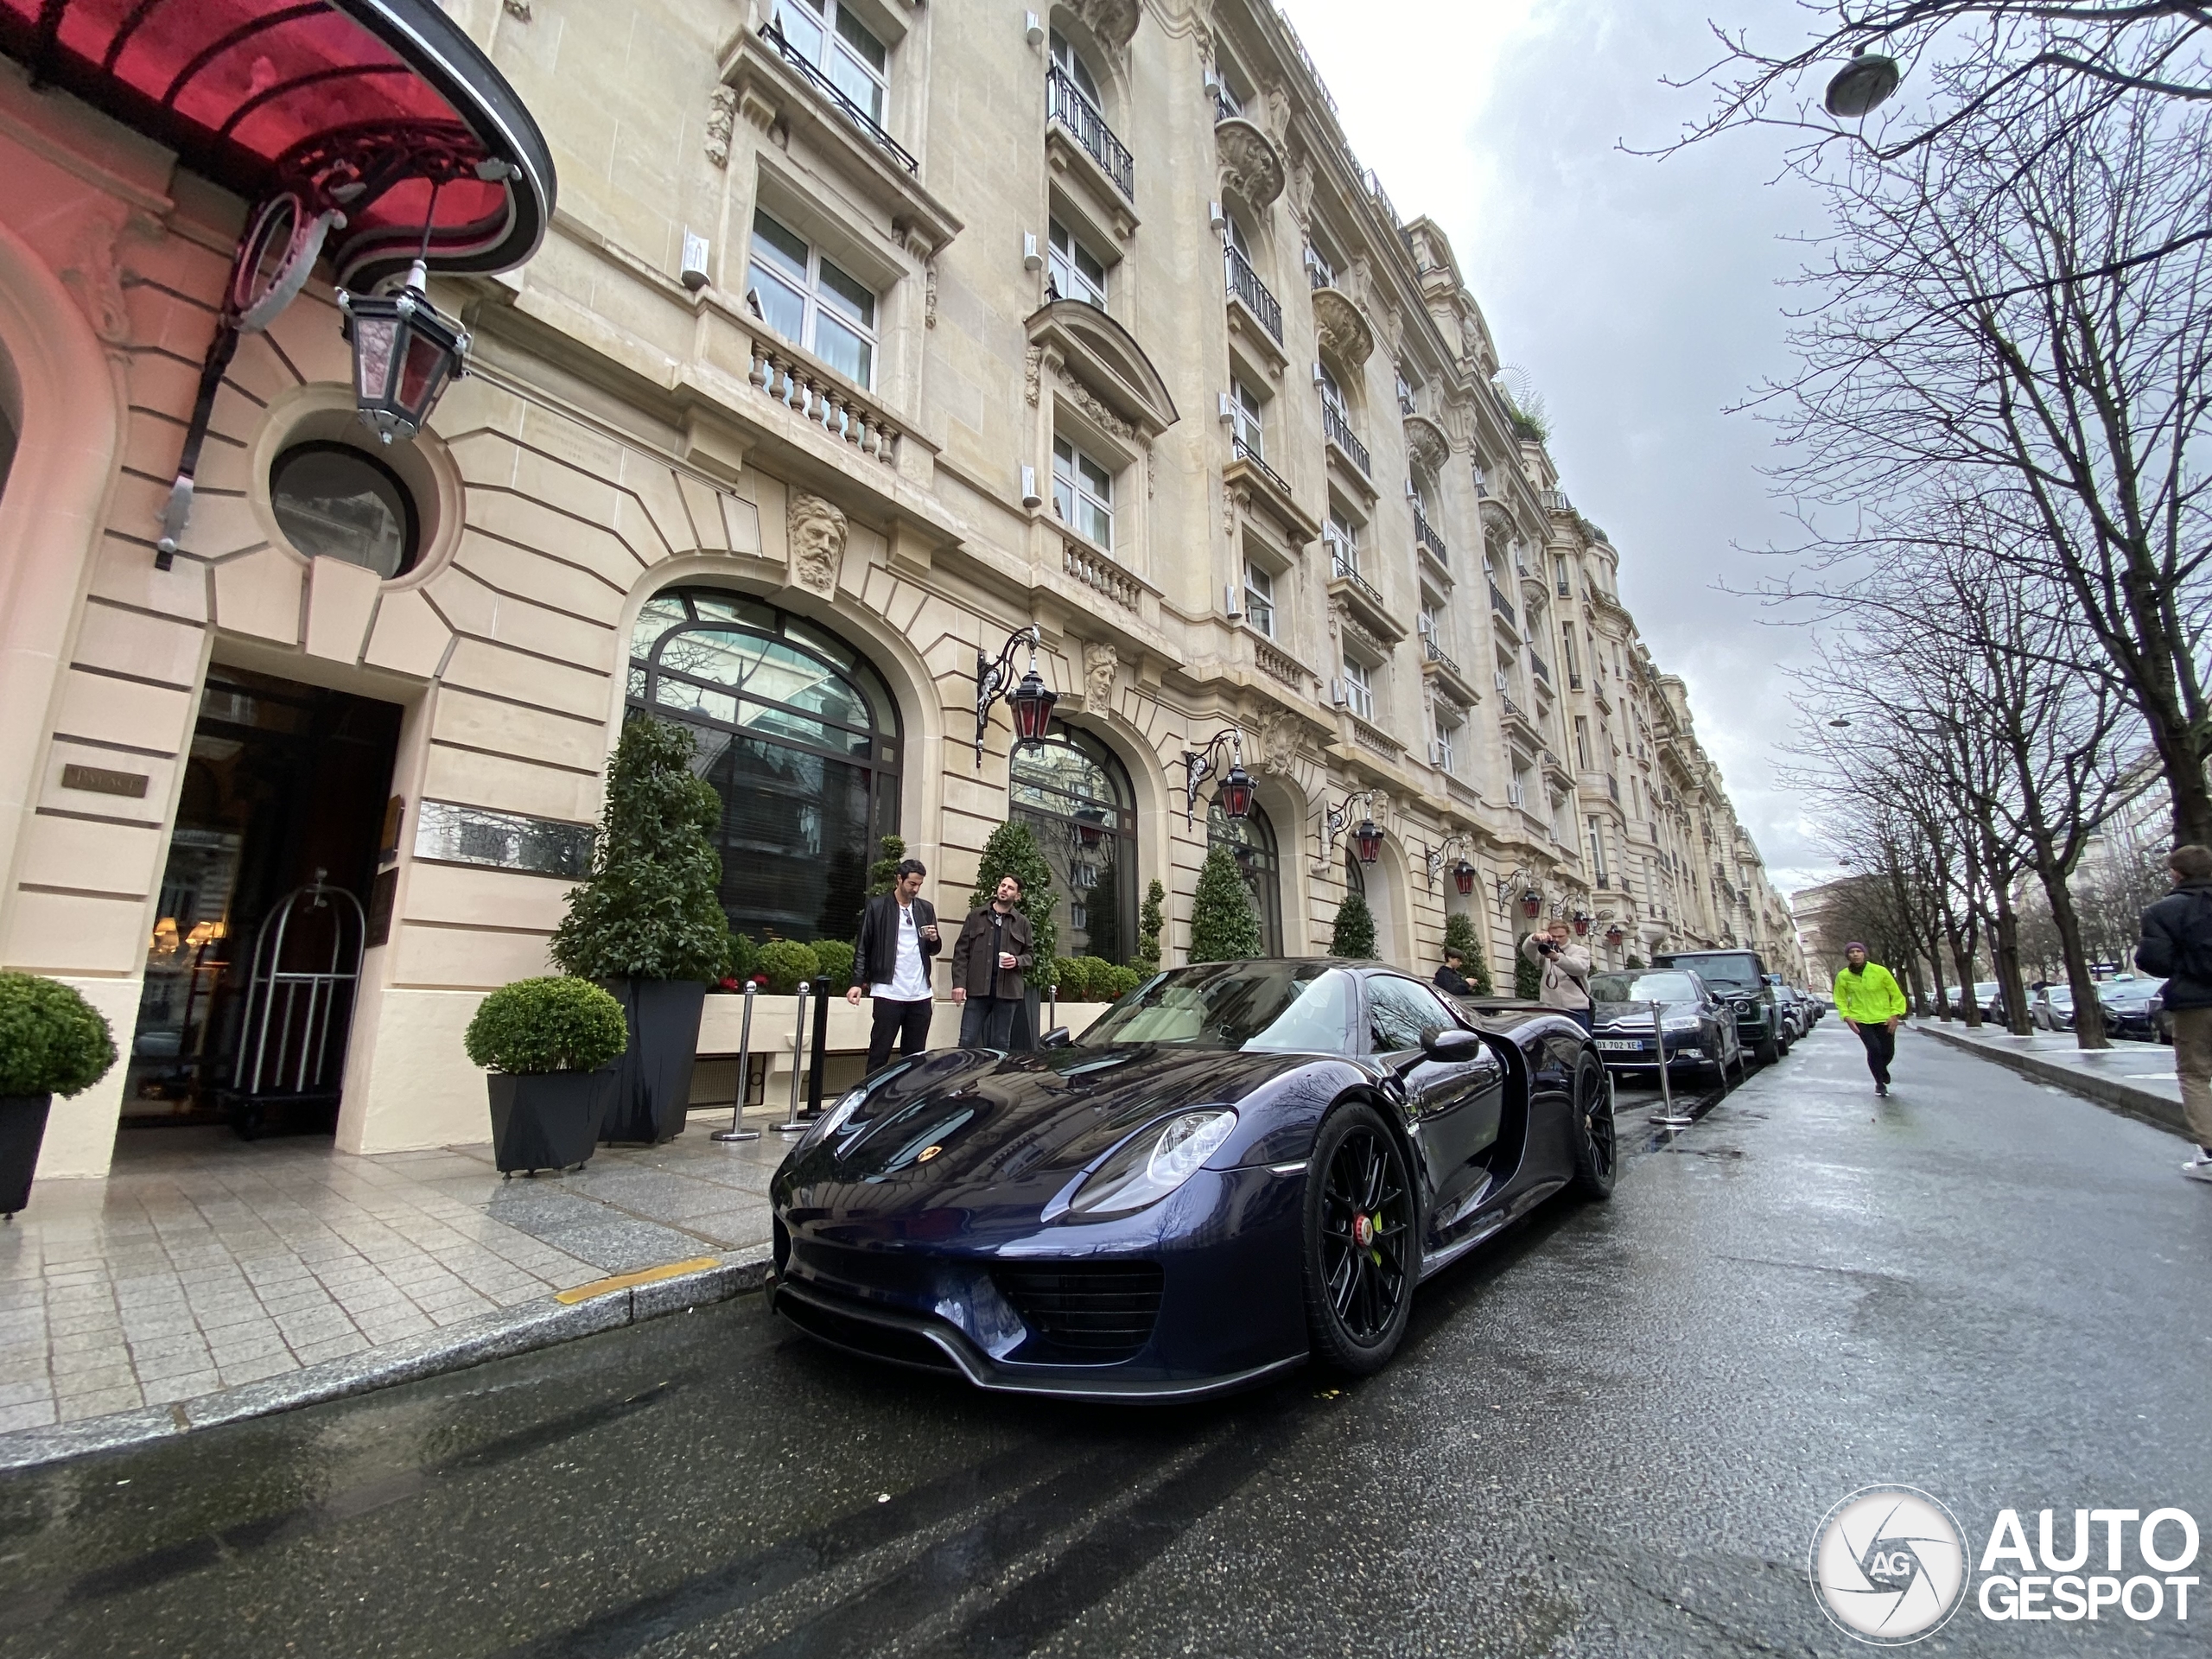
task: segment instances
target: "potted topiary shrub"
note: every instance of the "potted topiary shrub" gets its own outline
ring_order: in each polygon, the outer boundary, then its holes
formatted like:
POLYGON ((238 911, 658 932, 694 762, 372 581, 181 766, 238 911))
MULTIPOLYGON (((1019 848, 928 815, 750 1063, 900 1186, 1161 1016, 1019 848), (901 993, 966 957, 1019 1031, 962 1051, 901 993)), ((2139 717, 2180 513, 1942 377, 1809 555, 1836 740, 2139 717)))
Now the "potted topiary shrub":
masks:
POLYGON ((1234 855, 1227 846, 1217 844, 1211 850, 1200 874, 1193 901, 1189 960, 1192 963, 1223 962, 1255 957, 1261 954, 1262 938, 1258 918, 1249 887, 1234 855))
POLYGON ((72 1096, 99 1080, 115 1062, 117 1052, 107 1022, 76 990, 54 981, 21 973, 0 972, 0 1217, 10 1217, 27 1205, 54 1093, 72 1096))
POLYGON ((550 942, 552 961, 570 976, 599 982, 621 1004, 629 1032, 614 1102, 602 1134, 609 1142, 664 1142, 683 1129, 706 988, 723 976, 733 954, 728 926, 718 897, 721 862, 706 835, 722 810, 716 791, 689 768, 696 745, 687 728, 650 717, 627 723, 608 766, 607 801, 588 875, 568 897, 569 912, 550 942))
POLYGON ((1340 903, 1333 925, 1331 953, 1334 957, 1360 960, 1372 959, 1376 950, 1376 932, 1374 917, 1362 893, 1351 891, 1340 903))
POLYGON ((628 1030, 623 1007, 611 994, 589 982, 571 976, 549 976, 514 982, 493 992, 481 1002, 464 1036, 469 1060, 486 1069, 496 1165, 502 1173, 576 1167, 591 1157, 620 1085, 620 1073, 612 1064, 627 1047, 628 1030))
POLYGON ((773 940, 760 947, 756 957, 757 971, 766 978, 767 990, 773 995, 794 995, 803 982, 810 982, 823 974, 820 958, 813 947, 794 940, 773 940))

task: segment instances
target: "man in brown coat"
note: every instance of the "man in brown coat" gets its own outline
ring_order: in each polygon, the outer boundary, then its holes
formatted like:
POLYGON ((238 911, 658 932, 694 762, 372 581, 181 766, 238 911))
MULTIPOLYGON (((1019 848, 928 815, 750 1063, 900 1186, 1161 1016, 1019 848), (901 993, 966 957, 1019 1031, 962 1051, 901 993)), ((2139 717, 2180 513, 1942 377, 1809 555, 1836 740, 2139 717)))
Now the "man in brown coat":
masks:
POLYGON ((1010 874, 999 880, 992 903, 970 912, 954 945, 951 958, 952 998, 963 1006, 960 1039, 961 1046, 1007 1050, 1011 1045, 1014 1016, 1026 997, 1025 974, 1034 963, 1030 922, 1016 907, 1022 896, 1022 883, 1010 874))
POLYGON ((1591 1004, 1587 987, 1593 965, 1586 950, 1573 945, 1567 922, 1554 919, 1546 933, 1532 933, 1522 941, 1522 954, 1540 969, 1541 1003, 1570 1015, 1588 1030, 1592 1028, 1591 1004))

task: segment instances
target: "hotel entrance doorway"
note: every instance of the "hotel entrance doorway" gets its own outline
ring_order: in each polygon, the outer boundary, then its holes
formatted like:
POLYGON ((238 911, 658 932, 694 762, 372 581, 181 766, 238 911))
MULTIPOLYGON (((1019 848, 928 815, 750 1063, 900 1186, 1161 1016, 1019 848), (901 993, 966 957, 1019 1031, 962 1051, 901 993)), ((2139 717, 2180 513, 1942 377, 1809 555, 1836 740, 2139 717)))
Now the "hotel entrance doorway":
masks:
POLYGON ((245 1137, 275 1130, 334 1130, 363 933, 361 917, 370 905, 403 710, 393 704, 219 665, 208 671, 170 841, 126 1077, 121 1124, 125 1128, 228 1121, 245 1137))

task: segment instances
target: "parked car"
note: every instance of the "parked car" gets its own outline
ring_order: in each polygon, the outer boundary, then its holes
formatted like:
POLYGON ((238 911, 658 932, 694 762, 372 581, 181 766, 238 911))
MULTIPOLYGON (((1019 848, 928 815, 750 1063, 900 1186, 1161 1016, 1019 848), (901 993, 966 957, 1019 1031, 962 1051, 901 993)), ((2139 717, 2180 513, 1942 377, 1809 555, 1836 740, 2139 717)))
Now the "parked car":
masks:
POLYGON ((1609 1071, 1656 1070, 1661 1035, 1653 1033, 1653 1002, 1660 1003, 1659 1018, 1669 1071, 1688 1066, 1724 1079, 1729 1065, 1741 1067, 1743 1053, 1732 1007, 1708 988, 1696 973, 1683 969, 1597 974, 1590 980, 1595 1046, 1609 1071))
POLYGON ((1818 1014, 1804 992, 1775 976, 1770 976, 1783 1013, 1785 1027, 1789 1032, 1792 1042, 1809 1032, 1818 1014))
POLYGON ((2052 1031, 2072 1030, 2075 1026, 2075 1011, 2072 988, 2067 985, 2045 985, 2036 992, 2030 1004, 2031 1023, 2037 1028, 2052 1031))
POLYGON ((2158 1040, 2158 1023, 2149 1005, 2164 988, 2164 981, 2136 976, 2107 981, 2099 987, 2099 999, 2103 1009, 2107 1036, 2147 1041, 2158 1040))
POLYGON ((1739 1040, 1764 1064, 1772 1064, 1786 1052, 1794 1039, 1783 1028, 1779 1005, 1759 956, 1748 950, 1707 950, 1656 954, 1652 963, 1655 968, 1679 967, 1694 970, 1709 988, 1729 1003, 1736 1018, 1739 1040))
POLYGON ((2156 1039, 2160 1044, 2171 1045, 2174 1040, 2172 1017, 2166 1010, 2162 991, 2150 998, 2148 1007, 2156 1032, 2156 1039))
POLYGON ((1990 1011, 2001 1001, 1999 983, 1993 981, 1977 982, 1970 987, 1955 988, 1945 994, 1953 1017, 1964 1020, 1969 1004, 1980 1011, 1984 1019, 1996 1018, 1990 1011))
POLYGON ((1194 964, 1159 974, 1116 1003, 1076 1041, 1056 1029, 1036 1053, 941 1048, 895 1062, 863 1080, 821 1116, 773 1176, 772 1309, 827 1345, 1001 1389, 1073 1399, 1192 1399, 1258 1384, 1313 1358, 1355 1375, 1378 1370, 1404 1336, 1416 1287, 1562 1187, 1599 1199, 1613 1187, 1616 1135, 1604 1067, 1579 1023, 1520 1003, 1449 1005, 1430 986, 1376 965, 1319 958, 1194 964))

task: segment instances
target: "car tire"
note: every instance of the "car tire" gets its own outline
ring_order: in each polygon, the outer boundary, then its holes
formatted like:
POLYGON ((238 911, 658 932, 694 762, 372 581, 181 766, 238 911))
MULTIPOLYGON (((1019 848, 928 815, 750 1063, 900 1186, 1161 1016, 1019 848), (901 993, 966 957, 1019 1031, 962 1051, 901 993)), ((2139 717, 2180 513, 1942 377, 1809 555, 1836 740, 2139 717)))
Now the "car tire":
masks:
POLYGON ((1352 1376, 1370 1375, 1385 1364, 1404 1336, 1419 1269, 1418 1203, 1404 1149, 1374 1107, 1355 1101, 1340 1107, 1322 1123, 1309 1164, 1305 1195, 1302 1258, 1304 1292, 1311 1350, 1317 1360, 1352 1376))
POLYGON ((1753 1052, 1758 1062, 1763 1065, 1770 1065, 1778 1062, 1783 1052, 1773 1034, 1770 1033, 1759 1039, 1753 1052))
POLYGON ((1577 1192, 1589 1199, 1605 1200, 1612 1195, 1618 1168, 1618 1146, 1610 1098, 1601 1064, 1586 1055, 1577 1071, 1573 1096, 1575 1145, 1575 1170, 1573 1185, 1577 1192))

